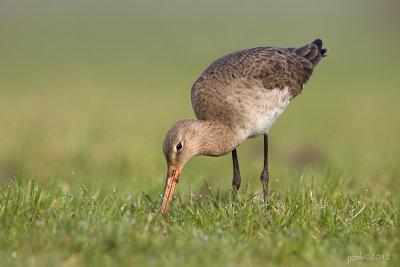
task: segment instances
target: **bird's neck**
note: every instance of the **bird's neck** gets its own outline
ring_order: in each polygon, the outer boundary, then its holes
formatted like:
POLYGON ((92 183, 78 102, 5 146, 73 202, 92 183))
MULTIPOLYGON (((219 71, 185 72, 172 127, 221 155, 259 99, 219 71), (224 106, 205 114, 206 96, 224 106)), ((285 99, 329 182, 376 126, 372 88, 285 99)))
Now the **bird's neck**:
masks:
POLYGON ((197 121, 198 127, 198 134, 199 140, 198 155, 216 156, 220 156, 228 153, 235 149, 238 145, 244 141, 244 140, 233 128, 226 124, 217 122, 199 120, 197 121))

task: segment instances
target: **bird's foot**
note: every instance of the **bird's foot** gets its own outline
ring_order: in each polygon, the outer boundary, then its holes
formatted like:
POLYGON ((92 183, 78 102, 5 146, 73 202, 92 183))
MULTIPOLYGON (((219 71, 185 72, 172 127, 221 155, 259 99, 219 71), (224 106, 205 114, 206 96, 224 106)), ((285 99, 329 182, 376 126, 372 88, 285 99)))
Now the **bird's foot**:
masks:
POLYGON ((231 194, 232 200, 235 199, 236 199, 237 193, 240 187, 241 182, 241 178, 240 174, 238 175, 234 175, 232 182, 232 192, 231 194))
POLYGON ((260 178, 263 186, 263 198, 266 209, 267 208, 268 190, 269 173, 267 169, 264 169, 262 173, 260 178))

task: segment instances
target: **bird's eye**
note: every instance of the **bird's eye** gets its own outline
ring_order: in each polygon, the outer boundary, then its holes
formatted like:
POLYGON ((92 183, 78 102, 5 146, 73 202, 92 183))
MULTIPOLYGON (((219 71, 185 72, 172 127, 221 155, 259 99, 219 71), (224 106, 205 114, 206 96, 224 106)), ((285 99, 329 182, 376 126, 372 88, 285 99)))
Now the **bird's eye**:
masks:
POLYGON ((182 143, 180 143, 182 142, 178 143, 176 147, 178 149, 176 150, 181 150, 182 148, 182 143))

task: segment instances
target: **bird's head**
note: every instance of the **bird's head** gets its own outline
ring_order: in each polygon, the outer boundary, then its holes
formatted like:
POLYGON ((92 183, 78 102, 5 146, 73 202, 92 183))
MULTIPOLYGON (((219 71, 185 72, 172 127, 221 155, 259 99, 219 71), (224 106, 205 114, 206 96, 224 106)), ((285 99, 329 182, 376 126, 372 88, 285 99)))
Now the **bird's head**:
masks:
POLYGON ((172 197, 173 192, 183 167, 188 160, 194 156, 198 155, 199 149, 200 137, 197 130, 198 120, 181 120, 174 124, 165 137, 163 145, 163 151, 168 167, 166 183, 163 196, 162 211, 165 214, 168 210, 168 205, 172 197))

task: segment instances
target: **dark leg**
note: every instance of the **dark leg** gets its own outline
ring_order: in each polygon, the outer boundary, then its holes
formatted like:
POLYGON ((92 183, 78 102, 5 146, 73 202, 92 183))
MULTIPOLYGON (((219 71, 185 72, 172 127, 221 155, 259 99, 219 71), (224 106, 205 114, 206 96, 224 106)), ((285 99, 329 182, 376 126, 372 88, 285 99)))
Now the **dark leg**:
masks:
POLYGON ((235 148, 232 152, 233 166, 233 171, 232 190, 232 198, 236 198, 236 194, 240 187, 241 181, 241 177, 240 173, 239 166, 236 149, 235 148))
POLYGON ((263 185, 264 201, 266 204, 266 200, 268 195, 268 182, 269 178, 268 165, 268 136, 266 133, 264 136, 264 167, 260 178, 263 185))

